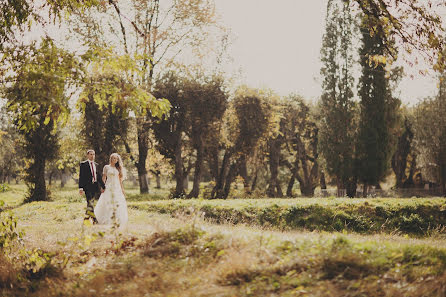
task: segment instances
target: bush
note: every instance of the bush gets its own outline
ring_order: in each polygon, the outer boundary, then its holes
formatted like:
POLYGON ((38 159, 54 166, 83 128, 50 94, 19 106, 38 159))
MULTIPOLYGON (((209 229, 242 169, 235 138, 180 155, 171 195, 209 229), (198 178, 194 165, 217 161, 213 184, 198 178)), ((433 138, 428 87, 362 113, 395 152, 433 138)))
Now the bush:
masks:
POLYGON ((10 190, 10 186, 7 184, 0 184, 0 192, 6 192, 10 190))
POLYGON ((216 223, 248 224, 279 228, 280 229, 300 229, 326 231, 348 231, 369 234, 384 232, 391 233, 396 231, 419 236, 426 236, 433 230, 439 230, 446 225, 446 211, 443 200, 427 201, 422 202, 410 201, 400 203, 393 200, 380 201, 376 200, 372 203, 360 201, 356 203, 308 203, 308 200, 301 204, 295 200, 286 201, 274 199, 261 199, 237 201, 221 201, 217 200, 209 201, 191 199, 193 200, 183 200, 173 203, 149 202, 132 206, 142 210, 173 214, 184 213, 187 209, 192 208, 204 213, 204 218, 216 223))

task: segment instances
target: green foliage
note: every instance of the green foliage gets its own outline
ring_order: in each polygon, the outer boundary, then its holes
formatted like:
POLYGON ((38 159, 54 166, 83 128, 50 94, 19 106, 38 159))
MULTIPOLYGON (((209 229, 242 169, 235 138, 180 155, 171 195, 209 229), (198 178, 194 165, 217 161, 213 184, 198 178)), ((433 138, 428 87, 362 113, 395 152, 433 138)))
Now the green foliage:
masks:
POLYGON ((133 80, 132 77, 141 77, 143 74, 137 64, 141 56, 117 55, 112 48, 105 49, 93 48, 84 56, 92 70, 84 85, 84 89, 79 98, 78 107, 83 115, 83 134, 87 145, 95 150, 97 155, 97 161, 101 164, 106 164, 111 153, 118 151, 118 143, 127 142, 129 123, 132 117, 142 118, 148 115, 160 120, 170 109, 170 103, 165 99, 157 99, 147 91, 147 86, 141 85, 133 80))
POLYGON ((26 0, 10 0, 0 2, 0 18, 3 22, 0 26, 0 48, 2 51, 5 45, 15 42, 16 34, 27 29, 29 30, 34 22, 46 25, 45 16, 40 15, 41 5, 49 7, 49 11, 50 17, 56 19, 61 17, 64 10, 68 12, 76 8, 89 8, 93 6, 97 6, 101 3, 105 3, 105 1, 95 0, 85 0, 81 1, 75 0, 46 0, 41 2, 26 0))
MULTIPOLYGON (((78 202, 68 202, 66 196, 69 192, 65 189, 59 193, 59 201, 18 205, 14 210, 27 232, 23 247, 27 252, 15 251, 13 263, 0 255, 0 288, 5 296, 37 295, 42 296, 58 296, 123 295, 139 295, 148 293, 163 296, 194 296, 212 287, 212 294, 247 296, 291 296, 308 292, 324 296, 328 286, 334 287, 340 296, 367 296, 384 295, 390 292, 396 296, 442 296, 446 266, 446 251, 442 246, 444 234, 425 238, 411 238, 395 235, 399 230, 383 227, 378 231, 373 224, 366 225, 375 233, 384 233, 367 236, 348 233, 353 222, 344 223, 343 234, 323 232, 275 232, 275 225, 284 223, 284 213, 293 208, 296 216, 307 217, 314 224, 333 224, 336 217, 355 219, 354 215, 370 218, 380 226, 379 216, 386 218, 388 224, 393 224, 391 216, 411 218, 411 214, 418 214, 419 219, 412 216, 412 223, 433 216, 443 220, 445 199, 255 199, 209 201, 187 200, 140 202, 130 202, 129 206, 134 226, 149 224, 157 229, 134 229, 138 236, 124 236, 110 247, 111 234, 96 233, 98 226, 90 226, 80 235, 79 219, 76 214, 80 213, 85 204, 78 202), (168 213, 175 213, 175 218, 137 211, 147 206, 156 206, 168 213), (214 222, 244 223, 249 225, 233 227, 227 224, 215 226, 198 218, 203 215, 214 222), (51 233, 45 242, 40 241, 42 232, 51 233), (263 221, 264 228, 255 228, 260 217, 263 221), (329 209, 333 210, 332 217, 325 215, 329 209), (49 247, 52 252, 45 251, 43 247, 49 247), (67 240, 67 236, 78 236, 67 240), (204 225, 206 232, 199 228, 204 225)), ((10 193, 1 193, 2 198, 9 197, 10 193)))
POLYGON ((442 18, 442 9, 438 6, 430 2, 426 3, 422 1, 400 0, 396 4, 389 0, 353 0, 358 4, 361 11, 368 19, 368 33, 375 36, 383 41, 385 55, 395 58, 397 54, 394 46, 395 40, 399 40, 404 46, 405 51, 409 54, 415 51, 420 52, 433 64, 435 70, 443 70, 446 65, 445 55, 441 55, 445 48, 444 29, 444 18, 442 18), (407 27, 412 27, 414 32, 419 32, 414 35, 406 30, 407 27))
POLYGON ((10 190, 10 186, 7 184, 0 184, 0 192, 5 192, 10 190))
POLYGON ((20 146, 21 136, 17 131, 10 119, 7 115, 6 109, 7 108, 3 107, 0 112, 2 115, 0 119, 3 123, 0 131, 0 182, 8 182, 12 179, 18 179, 21 174, 21 170, 24 166, 24 153, 22 147, 20 146))
POLYGON ((280 113, 275 112, 276 107, 271 103, 279 101, 277 97, 273 92, 266 90, 251 89, 245 86, 240 86, 236 91, 224 116, 222 130, 222 142, 220 148, 212 151, 213 156, 212 163, 214 165, 211 170, 216 181, 216 185, 213 191, 212 198, 226 198, 230 195, 231 184, 236 180, 237 176, 242 177, 246 193, 250 191, 251 183, 248 171, 248 161, 251 158, 261 163, 263 155, 262 148, 269 136, 277 135, 279 133, 280 113), (219 156, 224 158, 221 162, 219 156), (220 169, 218 164, 222 164, 220 169))
POLYGON ((335 178, 339 188, 348 189, 348 195, 353 196, 356 189, 355 166, 356 148, 355 144, 356 130, 356 121, 355 117, 356 107, 353 98, 353 92, 354 82, 352 73, 353 59, 353 37, 355 30, 353 19, 350 11, 348 1, 330 0, 327 5, 326 29, 323 39, 323 43, 321 51, 321 60, 323 64, 321 71, 323 79, 322 87, 323 91, 319 105, 320 115, 320 122, 319 143, 320 151, 326 162, 325 166, 328 173, 335 178))
POLYGON ((8 101, 7 105, 8 111, 12 113, 14 122, 18 129, 26 133, 34 131, 43 126, 49 125, 56 130, 58 123, 64 124, 67 121, 69 112, 67 98, 65 94, 66 88, 74 85, 81 74, 81 68, 78 60, 72 55, 61 49, 58 49, 50 39, 43 39, 39 45, 33 43, 29 46, 25 46, 9 49, 3 57, 3 66, 2 71, 9 70, 13 72, 4 72, 8 75, 5 79, 3 93, 8 101))
MULTIPOLYGON (((281 152, 285 160, 279 159, 277 163, 285 163, 288 168, 291 172, 291 177, 289 181, 286 196, 293 197, 293 190, 294 180, 298 181, 302 196, 311 197, 314 195, 314 190, 319 183, 318 179, 319 175, 319 128, 317 124, 319 120, 318 116, 311 106, 306 103, 302 97, 296 95, 292 95, 285 99, 283 106, 283 117, 280 124, 280 133, 277 139, 283 136, 286 146, 281 152), (291 155, 287 157, 287 152, 291 155)), ((270 156, 272 152, 270 148, 270 156)), ((268 196, 272 197, 268 192, 268 196)))
POLYGON ((376 35, 371 36, 367 28, 370 25, 367 18, 363 18, 363 22, 361 26, 362 38, 362 46, 360 50, 362 73, 359 86, 360 104, 361 112, 360 117, 358 137, 358 177, 365 185, 375 185, 386 176, 390 167, 390 161, 394 151, 395 145, 393 138, 392 131, 395 127, 397 122, 397 114, 400 104, 400 100, 392 96, 388 78, 386 72, 386 62, 375 65, 370 61, 370 57, 384 55, 384 51, 383 40, 376 35))
POLYGON ((442 186, 444 191, 446 180, 446 133, 444 116, 446 109, 446 74, 442 73, 438 78, 438 92, 434 98, 427 98, 419 103, 414 110, 414 140, 416 149, 418 153, 417 163, 421 169, 424 178, 429 181, 434 182, 442 186))
POLYGON ((3 56, 3 65, 1 69, 6 75, 3 86, 2 91, 7 100, 7 109, 11 113, 14 125, 24 137, 23 147, 27 161, 25 170, 26 174, 25 179, 29 186, 29 192, 28 201, 43 200, 48 200, 44 177, 46 162, 56 157, 58 149, 58 129, 67 122, 69 115, 68 98, 66 94, 67 88, 76 85, 82 71, 79 61, 72 55, 61 49, 57 48, 51 40, 43 39, 40 44, 34 43, 28 46, 23 46, 11 49, 3 56))
POLYGON ((157 147, 159 151, 175 168, 175 175, 176 187, 172 195, 177 198, 184 194, 183 182, 184 176, 189 173, 191 166, 191 154, 196 151, 194 184, 193 189, 188 196, 196 198, 199 194, 199 185, 203 171, 205 153, 218 146, 221 121, 227 105, 227 95, 225 90, 224 81, 221 77, 199 75, 195 77, 186 77, 174 72, 168 72, 156 81, 154 92, 154 96, 167 98, 172 106, 169 114, 161 121, 153 120, 151 128, 157 141, 157 147))
POLYGON ((288 230, 292 229, 317 230, 322 231, 337 232, 348 231, 369 234, 384 232, 389 233, 398 232, 418 236, 428 236, 435 230, 440 230, 446 223, 444 215, 446 211, 442 205, 443 200, 432 203, 427 200, 421 203, 417 200, 388 203, 382 202, 373 203, 357 201, 351 202, 346 200, 329 202, 304 202, 296 203, 296 200, 281 200, 280 204, 273 199, 250 200, 246 199, 238 201, 234 200, 196 201, 178 200, 174 202, 162 201, 131 204, 134 208, 149 211, 172 214, 179 212, 186 212, 191 207, 196 210, 203 213, 205 218, 217 223, 247 224, 271 227, 288 230))
MULTIPOLYGON (((0 251, 3 253, 8 254, 15 248, 18 242, 23 236, 22 232, 17 231, 17 220, 11 213, 7 212, 0 212, 1 223, 0 228, 0 251)), ((0 208, 4 202, 0 200, 0 208)))
POLYGON ((117 108, 122 110, 123 116, 127 117, 131 111, 137 116, 143 116, 148 113, 155 118, 160 118, 170 110, 170 103, 165 99, 157 99, 147 91, 147 86, 138 84, 131 79, 134 77, 139 77, 143 76, 146 70, 139 67, 138 62, 144 58, 137 54, 133 56, 128 55, 119 55, 111 48, 92 48, 83 58, 90 62, 91 72, 90 77, 87 81, 85 90, 80 97, 79 104, 81 110, 85 110, 85 105, 89 100, 93 100, 101 110, 110 107, 114 114, 117 108))

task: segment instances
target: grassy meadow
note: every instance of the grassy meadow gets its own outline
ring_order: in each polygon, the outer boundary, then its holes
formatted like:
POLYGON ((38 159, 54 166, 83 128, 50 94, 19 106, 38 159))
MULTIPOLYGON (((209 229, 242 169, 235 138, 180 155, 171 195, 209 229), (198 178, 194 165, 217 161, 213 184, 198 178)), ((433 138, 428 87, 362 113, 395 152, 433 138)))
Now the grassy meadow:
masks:
POLYGON ((446 212, 445 198, 417 199, 360 199, 326 198, 209 200, 168 200, 168 189, 153 190, 151 194, 139 195, 138 189, 129 187, 127 191, 130 221, 127 230, 121 233, 109 227, 84 225, 82 220, 86 204, 73 184, 62 189, 56 186, 51 188, 53 201, 22 204, 26 189, 23 185, 11 185, 8 191, 0 193, 3 225, 0 236, 0 296, 446 296, 446 238, 443 226, 446 212), (16 226, 10 214, 16 219, 16 226))

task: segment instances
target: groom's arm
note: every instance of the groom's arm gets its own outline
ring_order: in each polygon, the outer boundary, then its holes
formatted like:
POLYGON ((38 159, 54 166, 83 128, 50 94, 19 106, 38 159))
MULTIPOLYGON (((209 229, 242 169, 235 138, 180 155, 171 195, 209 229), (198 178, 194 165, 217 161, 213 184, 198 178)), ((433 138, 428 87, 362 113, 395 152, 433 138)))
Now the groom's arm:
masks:
POLYGON ((85 174, 83 172, 83 168, 82 163, 80 163, 79 178, 79 193, 82 195, 84 191, 85 183, 85 174))

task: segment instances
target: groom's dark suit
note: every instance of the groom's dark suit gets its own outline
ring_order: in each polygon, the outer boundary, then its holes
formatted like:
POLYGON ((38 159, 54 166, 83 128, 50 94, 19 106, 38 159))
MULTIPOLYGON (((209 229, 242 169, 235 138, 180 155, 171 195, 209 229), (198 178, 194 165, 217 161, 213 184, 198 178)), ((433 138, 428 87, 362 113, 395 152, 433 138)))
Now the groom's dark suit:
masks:
POLYGON ((102 176, 97 163, 93 162, 91 165, 89 159, 80 163, 79 186, 85 193, 86 198, 87 202, 87 208, 86 212, 85 219, 93 218, 94 222, 96 219, 94 213, 93 199, 99 196, 100 188, 106 189, 104 183, 102 179, 102 176))

